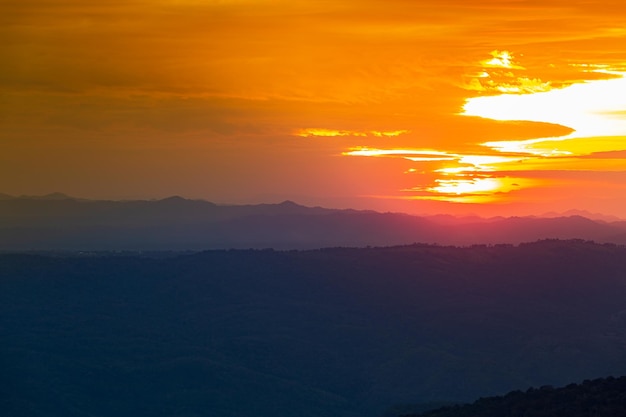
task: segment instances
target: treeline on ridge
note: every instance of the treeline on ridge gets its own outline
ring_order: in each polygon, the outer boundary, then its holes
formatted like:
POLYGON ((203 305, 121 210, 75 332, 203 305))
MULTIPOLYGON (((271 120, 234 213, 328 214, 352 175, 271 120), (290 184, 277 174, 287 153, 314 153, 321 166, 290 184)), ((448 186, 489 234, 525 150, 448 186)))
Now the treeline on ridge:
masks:
POLYGON ((405 417, 519 417, 527 416, 542 417, 564 416, 571 417, 609 417, 626 416, 626 376, 616 378, 610 377, 584 381, 580 384, 573 383, 561 388, 555 388, 551 386, 543 386, 537 389, 531 388, 525 391, 513 391, 503 396, 482 398, 471 404, 451 406, 418 414, 406 415, 405 417))

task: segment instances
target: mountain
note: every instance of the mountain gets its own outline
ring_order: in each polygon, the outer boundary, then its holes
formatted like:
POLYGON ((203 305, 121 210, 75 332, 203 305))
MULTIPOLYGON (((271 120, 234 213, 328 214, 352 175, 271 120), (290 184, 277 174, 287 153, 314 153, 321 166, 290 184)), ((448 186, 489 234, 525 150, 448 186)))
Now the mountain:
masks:
POLYGON ((551 212, 547 213, 539 217, 546 217, 551 218, 556 217, 560 217, 579 216, 588 218, 593 220, 606 222, 608 223, 620 221, 621 219, 616 216, 612 216, 599 213, 595 213, 584 210, 577 210, 573 209, 560 213, 551 212))
POLYGON ((39 200, 76 200, 76 199, 65 194, 58 192, 48 194, 39 196, 29 196, 23 195, 19 197, 17 197, 18 199, 39 200))
POLYGON ((546 218, 530 218, 514 217, 487 222, 459 224, 450 229, 450 233, 454 235, 457 241, 448 243, 471 244, 472 242, 493 244, 500 243, 518 243, 540 239, 558 238, 563 239, 581 238, 603 242, 610 242, 613 234, 618 234, 623 230, 618 226, 595 221, 579 216, 572 216, 568 217, 546 218))
POLYGON ((385 246, 407 244, 416 242, 455 245, 516 243, 551 238, 569 239, 577 238, 602 242, 625 243, 626 225, 622 222, 595 221, 579 216, 548 218, 517 217, 484 219, 473 217, 457 218, 449 216, 418 217, 399 213, 379 213, 371 211, 341 210, 302 206, 290 201, 274 204, 244 205, 219 205, 201 200, 190 200, 177 196, 155 201, 96 201, 75 199, 61 194, 39 197, 0 199, 0 250, 197 250, 227 248, 256 248, 299 249, 341 246, 385 246))
POLYGON ((528 244, 462 247, 415 245, 380 248, 336 248, 301 251, 247 250, 217 250, 184 255, 116 252, 102 253, 0 254, 0 407, 5 415, 50 417, 107 416, 299 416, 374 417, 409 403, 464 402, 534 386, 559 386, 601 376, 626 374, 626 247, 577 241, 547 240, 528 244))
POLYGON ((550 386, 543 386, 538 389, 531 388, 524 392, 518 390, 511 392, 504 396, 483 398, 469 405, 448 407, 420 414, 415 414, 411 417, 469 417, 529 415, 536 416, 598 417, 613 417, 626 415, 626 377, 615 378, 610 377, 591 380, 586 380, 581 384, 571 384, 561 388, 554 388, 550 386))

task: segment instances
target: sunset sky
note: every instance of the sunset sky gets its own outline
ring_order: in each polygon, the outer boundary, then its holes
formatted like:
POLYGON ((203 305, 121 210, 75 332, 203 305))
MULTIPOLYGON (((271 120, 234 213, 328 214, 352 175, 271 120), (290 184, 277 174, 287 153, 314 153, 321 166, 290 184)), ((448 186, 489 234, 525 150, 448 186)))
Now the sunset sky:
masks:
POLYGON ((302 204, 428 214, 524 215, 582 209, 626 218, 626 5, 623 1, 367 0, 94 0, 12 0, 0 2, 0 192, 14 195, 62 192, 78 197, 112 199, 160 198, 176 195, 222 203, 279 202, 288 198, 302 204))

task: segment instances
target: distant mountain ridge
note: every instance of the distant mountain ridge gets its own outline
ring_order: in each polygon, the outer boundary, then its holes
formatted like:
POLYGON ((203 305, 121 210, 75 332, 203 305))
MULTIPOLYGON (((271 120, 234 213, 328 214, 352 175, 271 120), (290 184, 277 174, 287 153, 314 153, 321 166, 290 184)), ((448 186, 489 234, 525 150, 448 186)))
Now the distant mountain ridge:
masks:
POLYGON ((494 244, 505 243, 514 244, 548 238, 567 239, 575 238, 626 245, 626 221, 593 220, 579 215, 549 218, 537 217, 500 217, 485 219, 476 217, 428 216, 422 217, 405 214, 303 206, 291 201, 274 204, 240 205, 220 205, 202 200, 191 200, 178 196, 157 200, 130 200, 120 201, 75 199, 59 192, 40 197, 28 196, 15 197, 0 195, 0 250, 188 250, 249 248, 304 249, 340 246, 387 246, 417 243, 431 243, 447 245, 494 244))
POLYGON ((33 200, 85 200, 69 196, 63 193, 57 192, 44 195, 27 195, 13 196, 8 194, 0 193, 0 200, 24 199, 33 200))
POLYGON ((576 210, 572 209, 562 213, 551 212, 542 214, 540 217, 547 218, 559 217, 578 216, 585 217, 593 220, 597 220, 607 222, 615 222, 624 220, 616 216, 607 215, 599 213, 594 213, 584 210, 576 210))

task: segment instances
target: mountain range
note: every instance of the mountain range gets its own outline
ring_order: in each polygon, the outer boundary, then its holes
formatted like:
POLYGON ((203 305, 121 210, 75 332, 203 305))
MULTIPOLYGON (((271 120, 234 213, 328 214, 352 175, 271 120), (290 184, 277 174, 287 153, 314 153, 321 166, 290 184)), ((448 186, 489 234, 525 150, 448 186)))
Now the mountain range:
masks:
POLYGON ((498 217, 492 218, 440 216, 415 216, 406 214, 307 207, 288 201, 276 204, 240 205, 220 205, 202 200, 191 200, 176 196, 160 200, 139 200, 117 201, 76 199, 60 193, 44 196, 26 196, 14 197, 3 194, 0 200, 0 250, 190 250, 246 248, 305 249, 341 246, 357 247, 402 245, 419 242, 447 245, 496 244, 514 244, 541 239, 580 239, 621 244, 626 244, 626 221, 579 212, 573 215, 558 216, 551 212, 545 217, 498 217))

